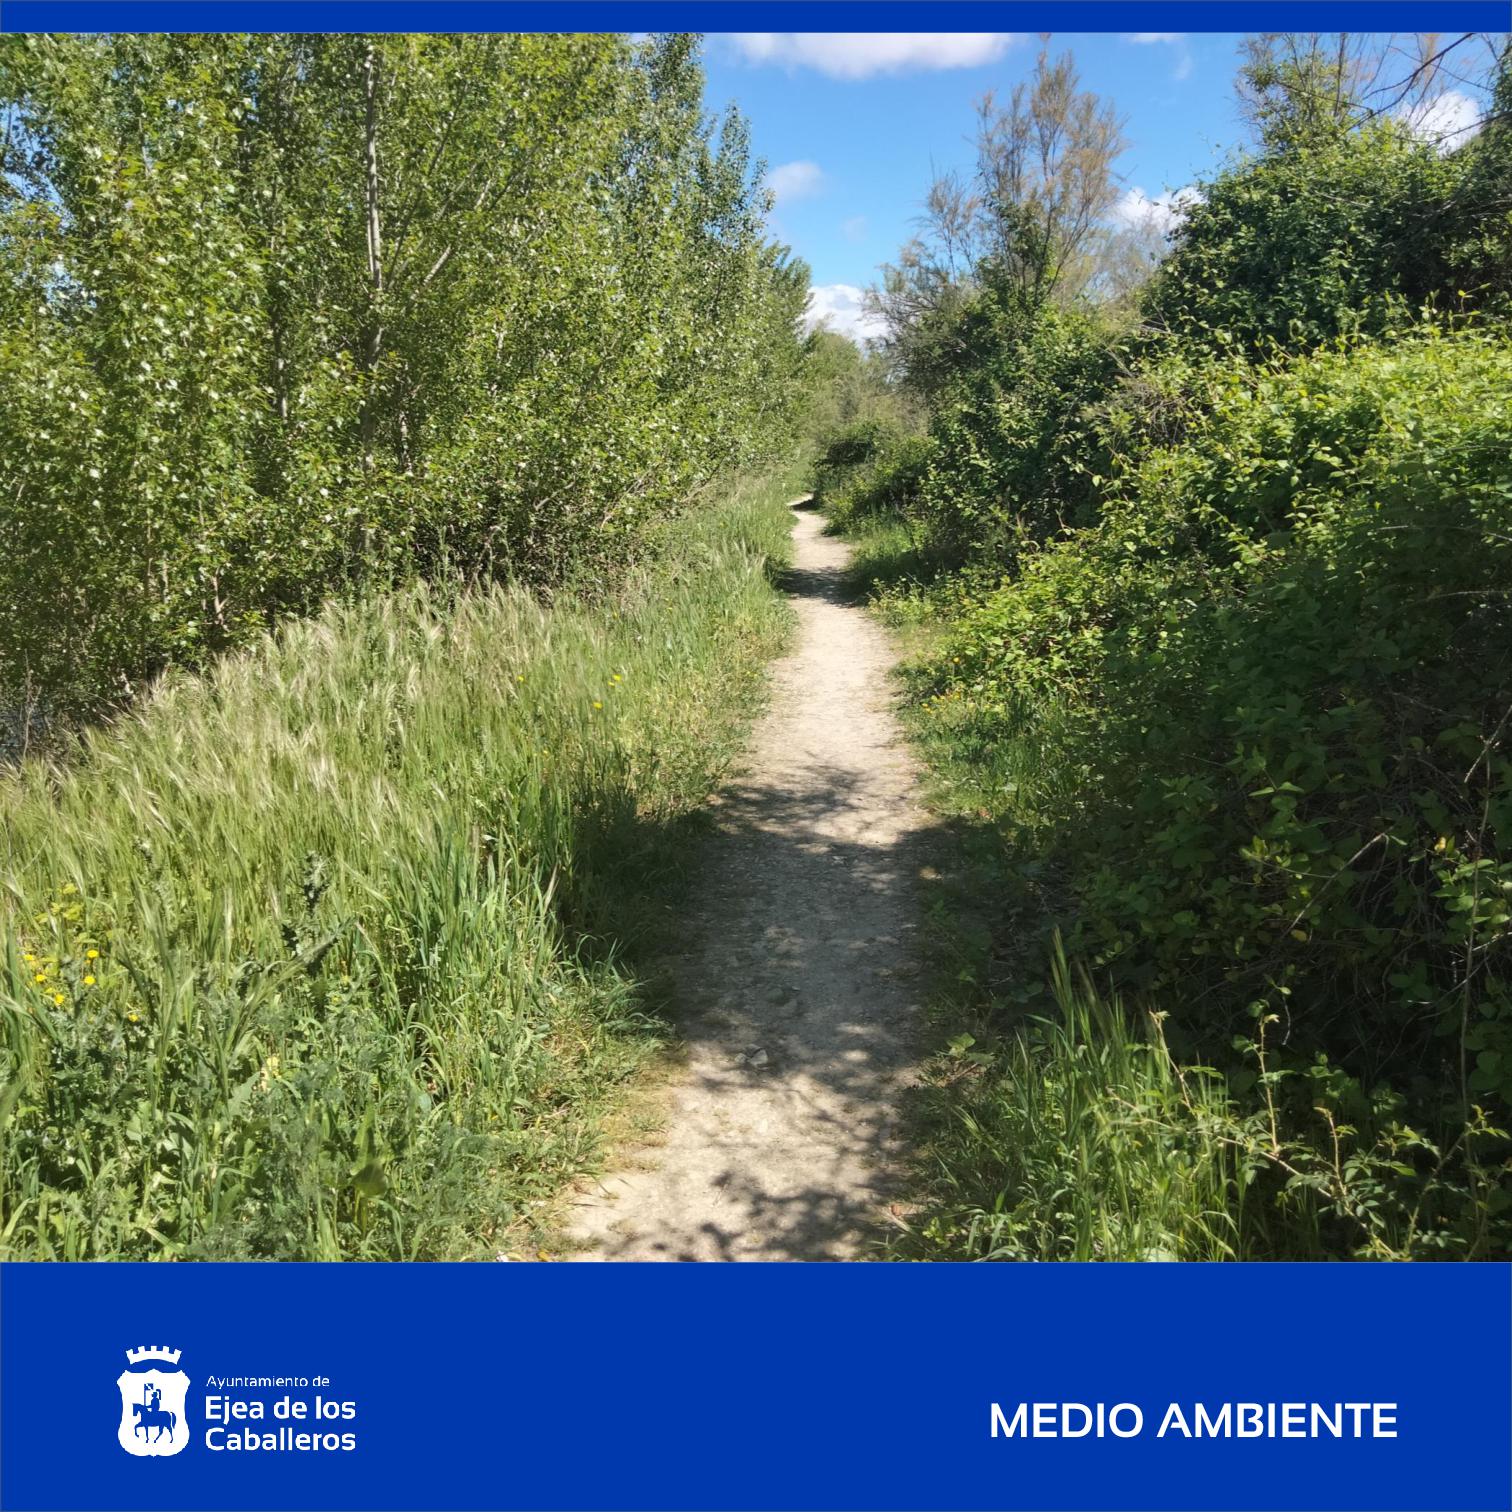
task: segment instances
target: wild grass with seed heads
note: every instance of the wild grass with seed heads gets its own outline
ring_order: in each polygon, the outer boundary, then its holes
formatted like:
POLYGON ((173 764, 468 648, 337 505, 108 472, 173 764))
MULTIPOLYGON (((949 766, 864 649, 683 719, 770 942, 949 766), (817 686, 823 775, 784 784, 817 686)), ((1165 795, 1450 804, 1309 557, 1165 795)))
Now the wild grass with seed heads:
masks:
POLYGON ((542 602, 507 586, 468 592, 417 585, 298 622, 200 676, 172 676, 118 723, 0 777, 0 1253, 13 1258, 435 1258, 490 1254, 595 1157, 599 1118, 663 1035, 633 962, 637 942, 665 913, 686 847, 685 828, 735 753, 789 619, 767 569, 785 550, 790 478, 747 482, 676 523, 622 585, 542 602))

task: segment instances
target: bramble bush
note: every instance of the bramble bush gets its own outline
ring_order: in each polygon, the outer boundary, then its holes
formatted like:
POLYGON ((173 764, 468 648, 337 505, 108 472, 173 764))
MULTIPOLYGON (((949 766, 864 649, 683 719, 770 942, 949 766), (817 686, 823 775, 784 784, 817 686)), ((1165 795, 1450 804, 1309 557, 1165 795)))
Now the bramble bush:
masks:
MULTIPOLYGON (((1354 1079, 1360 1118, 1380 1087, 1396 1087, 1400 1114, 1440 1132, 1488 1118, 1504 1125, 1512 1108, 1512 762, 1506 669, 1512 664, 1512 446, 1512 353, 1489 332, 1418 332, 1254 367, 1237 361, 1210 376, 1207 416, 1193 419, 1183 443, 1137 457, 1104 498, 1102 520, 1026 560, 1017 579, 978 600, 952 631, 931 698, 960 738, 993 749, 999 773, 1011 773, 1013 811, 1075 879, 1074 949, 1113 981, 1163 1004, 1176 1050, 1219 1055, 1255 1011, 1279 1015, 1278 1053, 1328 1054, 1354 1079)), ((1486 1217, 1506 1225, 1509 1195, 1480 1174, 1486 1217)))

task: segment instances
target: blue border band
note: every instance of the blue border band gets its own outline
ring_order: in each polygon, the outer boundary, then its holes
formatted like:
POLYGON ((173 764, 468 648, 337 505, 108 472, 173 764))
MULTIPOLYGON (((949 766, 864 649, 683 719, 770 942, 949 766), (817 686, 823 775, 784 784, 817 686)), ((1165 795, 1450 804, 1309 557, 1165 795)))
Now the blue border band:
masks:
POLYGON ((518 1509, 743 1512, 747 1509, 1122 1509, 1126 1512, 1289 1512, 1505 1512, 1512 1500, 1508 1341, 1512 1323, 1512 1267, 1500 1264, 1042 1265, 775 1264, 177 1265, 0 1265, 0 1503, 10 1512, 52 1509, 518 1509), (1136 1404, 1144 1422, 1134 1437, 992 1436, 994 1401, 1010 1421, 1018 1403, 1136 1404), (180 1351, 178 1394, 165 1382, 183 1452, 145 1458, 131 1418, 145 1388, 127 1358, 145 1345, 180 1351), (1284 1434, 1283 1404, 1377 1404, 1388 1410, 1390 1435, 1284 1434), (1226 1404, 1277 1404, 1274 1431, 1224 1437, 1158 1431, 1172 1402, 1195 1424, 1198 1401, 1218 1420, 1226 1404), (283 1440, 313 1431, 353 1439, 314 1450, 283 1440), (249 1428, 276 1442, 231 1443, 249 1428))
POLYGON ((792 31, 904 31, 1051 30, 1060 32, 1162 29, 1222 33, 1264 30, 1505 31, 1510 23, 1507 0, 1223 0, 876 0, 537 0, 313 0, 9 0, 0 10, 0 31, 490 31, 738 31, 776 29, 792 31))

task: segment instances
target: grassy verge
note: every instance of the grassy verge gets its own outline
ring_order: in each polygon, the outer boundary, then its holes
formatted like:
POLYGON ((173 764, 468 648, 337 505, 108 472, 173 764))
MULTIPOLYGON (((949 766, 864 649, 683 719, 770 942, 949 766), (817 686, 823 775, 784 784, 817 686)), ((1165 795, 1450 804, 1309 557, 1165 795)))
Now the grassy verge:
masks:
POLYGON ((196 677, 172 677, 134 714, 61 755, 0 777, 0 964, 0 1252, 12 1258, 439 1258, 484 1254, 526 1233, 564 1181, 593 1164, 602 1118, 663 1033, 632 963, 636 946, 665 919, 684 848, 682 830, 735 754, 789 620, 765 567, 785 552, 790 477, 747 483, 667 529, 648 560, 611 594, 564 595, 549 607, 508 588, 451 595, 420 587, 323 613, 196 677))

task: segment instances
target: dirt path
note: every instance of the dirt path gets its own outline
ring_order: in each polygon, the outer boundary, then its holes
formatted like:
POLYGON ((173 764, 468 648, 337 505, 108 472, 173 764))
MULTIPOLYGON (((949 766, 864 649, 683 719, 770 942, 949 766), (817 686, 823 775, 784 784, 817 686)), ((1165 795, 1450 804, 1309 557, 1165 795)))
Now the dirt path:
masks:
POLYGON ((755 731, 747 770, 716 799, 720 823, 701 855, 685 947, 669 964, 687 1048, 686 1072, 670 1091, 664 1140, 582 1194, 568 1229, 581 1258, 614 1260, 835 1259, 869 1253, 897 1161, 896 1101, 916 1052, 917 982, 914 962, 925 817, 915 802, 915 771, 889 707, 890 648, 881 629, 839 592, 849 547, 822 534, 822 520, 800 502, 795 508, 795 567, 789 583, 801 621, 796 649, 776 666, 770 706, 755 731))

